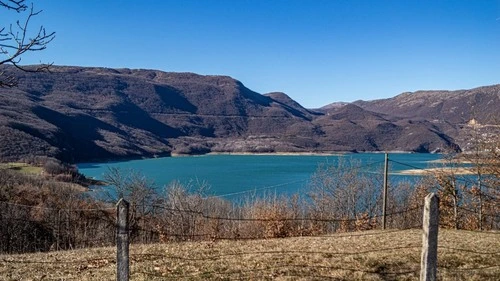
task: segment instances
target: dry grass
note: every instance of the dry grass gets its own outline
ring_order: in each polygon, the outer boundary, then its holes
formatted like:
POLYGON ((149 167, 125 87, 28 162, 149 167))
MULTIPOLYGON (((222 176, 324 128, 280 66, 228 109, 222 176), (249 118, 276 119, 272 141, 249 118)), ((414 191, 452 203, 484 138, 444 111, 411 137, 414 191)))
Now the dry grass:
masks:
MULTIPOLYGON (((165 244, 131 245, 131 280, 328 280, 418 280, 421 242, 421 230, 390 230, 388 231, 373 231, 339 234, 329 236, 260 240, 169 243, 165 244)), ((113 248, 96 248, 72 251, 0 256, 0 280, 115 280, 115 253, 113 248)), ((439 276, 441 280, 500 280, 500 233, 487 233, 447 230, 440 230, 439 247, 439 276)))

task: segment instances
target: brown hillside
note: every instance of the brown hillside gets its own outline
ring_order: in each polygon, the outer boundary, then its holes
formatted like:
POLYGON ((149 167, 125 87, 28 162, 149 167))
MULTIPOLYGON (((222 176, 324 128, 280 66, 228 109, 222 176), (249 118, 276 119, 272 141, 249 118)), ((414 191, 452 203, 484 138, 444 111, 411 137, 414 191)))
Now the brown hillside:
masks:
POLYGON ((495 119, 499 105, 499 85, 455 92, 420 92, 400 95, 392 99, 333 106, 314 111, 306 109, 283 93, 259 94, 245 87, 241 82, 226 76, 206 76, 189 73, 175 73, 152 70, 140 70, 54 66, 51 73, 28 73, 3 65, 3 70, 16 76, 19 83, 18 88, 0 89, 0 156, 3 161, 18 160, 30 155, 48 155, 72 162, 128 157, 148 157, 173 153, 194 154, 213 152, 302 152, 399 150, 423 152, 437 151, 451 147, 457 149, 464 138, 460 126, 476 112, 480 123, 495 119))

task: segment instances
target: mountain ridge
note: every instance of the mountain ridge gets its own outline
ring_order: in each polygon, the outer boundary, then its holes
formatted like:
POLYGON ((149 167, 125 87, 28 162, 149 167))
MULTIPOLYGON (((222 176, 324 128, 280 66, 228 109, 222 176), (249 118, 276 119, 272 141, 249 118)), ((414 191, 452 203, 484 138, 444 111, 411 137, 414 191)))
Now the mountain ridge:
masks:
POLYGON ((162 156, 176 154, 233 153, 244 152, 249 153, 365 151, 395 151, 434 152, 449 149, 460 150, 463 145, 460 139, 465 123, 475 113, 479 122, 490 122, 498 116, 477 115, 479 107, 498 114, 493 108, 500 108, 500 85, 463 90, 444 100, 435 96, 424 91, 414 95, 402 94, 390 99, 342 103, 317 109, 306 109, 283 92, 257 94, 239 81, 228 76, 202 75, 186 72, 179 73, 140 69, 118 69, 94 67, 54 66, 51 73, 35 73, 23 72, 8 66, 2 66, 2 71, 16 76, 19 82, 18 88, 0 89, 0 160, 9 161, 40 155, 55 157, 70 162, 97 161, 109 159, 162 156))

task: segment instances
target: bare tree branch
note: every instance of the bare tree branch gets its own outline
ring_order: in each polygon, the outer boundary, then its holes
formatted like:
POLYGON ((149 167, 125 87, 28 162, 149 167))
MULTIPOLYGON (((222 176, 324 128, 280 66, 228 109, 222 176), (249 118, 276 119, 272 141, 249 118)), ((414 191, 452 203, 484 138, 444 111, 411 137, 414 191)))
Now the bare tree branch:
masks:
MULTIPOLYGON (((21 65, 21 58, 26 52, 40 51, 45 50, 47 46, 55 37, 55 32, 47 32, 43 26, 40 26, 37 32, 32 34, 29 33, 29 25, 32 18, 40 14, 43 10, 35 11, 32 3, 29 10, 27 5, 25 4, 25 0, 0 0, 0 7, 20 13, 28 10, 29 12, 27 18, 23 21, 18 20, 15 24, 10 24, 9 28, 4 27, 0 27, 0 65, 6 64, 10 64, 23 71, 30 72, 34 72, 49 71, 52 63, 39 65, 34 67, 26 67, 21 65)), ((0 87, 13 87, 17 85, 16 78, 4 72, 0 72, 0 87)))
POLYGON ((8 9, 9 10, 13 10, 17 12, 21 12, 27 9, 27 5, 23 3, 26 1, 24 0, 8 0, 4 1, 0 1, 0 7, 3 7, 8 9))

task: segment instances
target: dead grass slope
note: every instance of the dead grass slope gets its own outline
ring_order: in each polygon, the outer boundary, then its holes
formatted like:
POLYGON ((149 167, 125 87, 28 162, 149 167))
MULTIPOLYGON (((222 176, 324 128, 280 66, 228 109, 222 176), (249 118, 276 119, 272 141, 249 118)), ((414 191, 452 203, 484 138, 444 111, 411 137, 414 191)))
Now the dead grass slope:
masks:
MULTIPOLYGON (((260 240, 170 243, 164 244, 131 245, 131 280, 384 280, 418 280, 421 242, 421 230, 390 230, 388 231, 373 231, 339 234, 329 236, 260 240)), ((81 250, 44 253, 0 256, 0 280, 115 280, 116 263, 114 248, 96 248, 81 250)), ((440 280, 500 280, 500 233, 440 230, 439 239, 439 267, 438 271, 440 280)))

